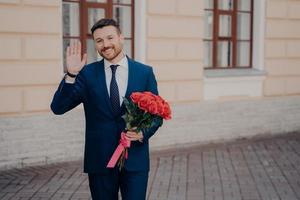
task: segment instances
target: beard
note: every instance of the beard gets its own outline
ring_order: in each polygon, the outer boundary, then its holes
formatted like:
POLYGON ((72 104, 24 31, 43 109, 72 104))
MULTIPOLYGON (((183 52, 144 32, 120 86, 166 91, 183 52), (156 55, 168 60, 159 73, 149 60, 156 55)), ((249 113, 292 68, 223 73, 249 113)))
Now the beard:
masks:
POLYGON ((122 48, 108 47, 107 47, 97 52, 102 56, 102 57, 109 61, 113 60, 122 53, 122 48), (111 51, 110 53, 106 53, 105 51, 107 50, 111 51))

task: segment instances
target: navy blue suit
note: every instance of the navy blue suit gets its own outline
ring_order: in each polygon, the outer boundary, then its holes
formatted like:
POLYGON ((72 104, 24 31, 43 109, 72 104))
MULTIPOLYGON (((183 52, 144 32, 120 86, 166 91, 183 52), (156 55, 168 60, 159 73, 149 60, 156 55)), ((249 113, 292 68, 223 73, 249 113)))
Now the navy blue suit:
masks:
MULTIPOLYGON (((86 65, 77 76, 74 84, 69 84, 62 80, 53 98, 51 105, 52 111, 56 114, 62 114, 72 109, 81 103, 83 103, 86 122, 85 133, 84 173, 103 175, 116 174, 118 170, 105 168, 119 142, 120 134, 125 128, 125 122, 121 117, 125 112, 125 106, 122 104, 120 113, 116 116, 114 116, 110 102, 106 84, 104 66, 104 60, 86 65)), ((152 68, 128 58, 128 84, 125 96, 128 98, 132 92, 150 91, 155 94, 158 94, 157 83, 152 68)), ((143 131, 144 138, 142 142, 136 141, 132 142, 128 152, 128 158, 125 162, 124 170, 129 173, 148 173, 149 169, 149 149, 148 140, 156 131, 160 126, 156 125, 148 129, 143 131)), ((142 176, 147 179, 149 176, 142 176)))

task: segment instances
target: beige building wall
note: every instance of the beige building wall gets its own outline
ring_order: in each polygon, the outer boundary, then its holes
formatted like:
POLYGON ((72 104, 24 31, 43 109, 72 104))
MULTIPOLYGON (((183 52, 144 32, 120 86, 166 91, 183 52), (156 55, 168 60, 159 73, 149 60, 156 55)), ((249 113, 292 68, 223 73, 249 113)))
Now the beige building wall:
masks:
POLYGON ((300 94, 300 11, 300 1, 296 0, 268 0, 266 10, 266 25, 265 58, 265 67, 268 74, 264 86, 264 92, 265 96, 284 95, 291 95, 300 94))
POLYGON ((179 102, 198 101, 202 99, 203 75, 203 60, 202 56, 203 48, 202 42, 203 32, 203 1, 195 0, 151 0, 147 2, 147 47, 146 62, 152 66, 153 66, 159 83, 159 89, 162 96, 172 102, 179 102))
POLYGON ((49 111, 49 105, 54 91, 62 75, 62 43, 61 34, 62 30, 61 17, 61 0, 0 0, 0 93, 0 115, 14 114, 25 114, 45 111, 49 111))
MULTIPOLYGON (((61 0, 0 0, 0 43, 1 47, 0 52, 0 115, 15 115, 49 111, 49 104, 56 87, 62 76, 62 43, 61 34, 62 30, 61 9, 61 0)), ((198 101, 203 99, 204 72, 203 67, 203 47, 202 43, 203 29, 203 1, 195 0, 152 0, 147 2, 146 8, 146 63, 154 66, 158 81, 161 94, 172 102, 183 102, 198 101)), ((265 70, 267 74, 264 83, 264 96, 300 94, 300 69, 300 16, 299 12, 300 4, 299 0, 266 0, 266 9, 265 50, 265 70)))

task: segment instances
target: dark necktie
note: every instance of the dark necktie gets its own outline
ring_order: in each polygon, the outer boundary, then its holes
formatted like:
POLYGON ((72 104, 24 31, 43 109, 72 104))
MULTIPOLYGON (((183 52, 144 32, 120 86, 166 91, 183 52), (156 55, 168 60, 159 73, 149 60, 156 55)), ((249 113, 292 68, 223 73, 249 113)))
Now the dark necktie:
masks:
POLYGON ((111 65, 112 75, 110 86, 110 99, 112 107, 112 108, 114 115, 117 115, 119 112, 120 108, 120 104, 119 91, 118 86, 116 80, 116 75, 115 77, 116 70, 119 65, 111 65))

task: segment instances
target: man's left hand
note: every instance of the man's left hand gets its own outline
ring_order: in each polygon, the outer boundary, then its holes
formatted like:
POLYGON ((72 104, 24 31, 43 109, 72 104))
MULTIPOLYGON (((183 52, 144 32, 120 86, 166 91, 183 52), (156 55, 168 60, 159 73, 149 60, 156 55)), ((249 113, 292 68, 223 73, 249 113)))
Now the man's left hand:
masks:
POLYGON ((125 136, 127 140, 132 141, 138 141, 142 142, 143 138, 143 135, 141 131, 139 132, 137 132, 133 130, 129 130, 129 132, 128 130, 125 136))

